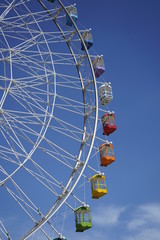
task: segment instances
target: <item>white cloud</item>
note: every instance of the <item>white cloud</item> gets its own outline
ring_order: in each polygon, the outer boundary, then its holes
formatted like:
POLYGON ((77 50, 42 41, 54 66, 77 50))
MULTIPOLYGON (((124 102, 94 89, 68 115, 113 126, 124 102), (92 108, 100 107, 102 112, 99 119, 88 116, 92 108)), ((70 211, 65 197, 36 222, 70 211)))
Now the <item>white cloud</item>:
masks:
POLYGON ((93 216, 92 214, 93 223, 97 226, 104 227, 108 226, 112 226, 118 224, 119 220, 119 219, 121 215, 126 209, 126 207, 119 206, 115 206, 113 205, 111 206, 102 206, 98 208, 97 209, 93 216))
POLYGON ((131 228, 133 230, 141 227, 145 225, 146 224, 146 220, 137 218, 132 219, 134 220, 130 220, 130 222, 128 223, 128 227, 131 231, 131 228))
POLYGON ((132 230, 144 227, 154 226, 158 224, 159 226, 160 222, 160 204, 154 203, 150 204, 148 204, 139 206, 133 214, 132 212, 132 218, 129 222, 128 224, 128 228, 131 230, 132 228, 132 230))
POLYGON ((153 204, 149 204, 140 206, 139 209, 144 215, 144 217, 153 222, 160 223, 160 204, 155 203, 153 204))
POLYGON ((122 239, 125 240, 160 240, 160 229, 156 228, 142 228, 141 230, 136 233, 133 232, 128 235, 124 238, 122 239))

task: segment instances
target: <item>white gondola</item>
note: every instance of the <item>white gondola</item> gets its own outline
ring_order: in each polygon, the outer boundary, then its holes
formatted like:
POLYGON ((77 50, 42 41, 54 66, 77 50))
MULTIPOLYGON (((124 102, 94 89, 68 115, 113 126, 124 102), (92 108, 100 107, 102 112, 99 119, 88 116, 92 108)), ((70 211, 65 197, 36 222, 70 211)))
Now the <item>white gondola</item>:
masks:
POLYGON ((110 102, 112 101, 113 97, 111 83, 109 82, 110 83, 105 83, 99 87, 99 91, 100 103, 102 105, 106 105, 110 102))

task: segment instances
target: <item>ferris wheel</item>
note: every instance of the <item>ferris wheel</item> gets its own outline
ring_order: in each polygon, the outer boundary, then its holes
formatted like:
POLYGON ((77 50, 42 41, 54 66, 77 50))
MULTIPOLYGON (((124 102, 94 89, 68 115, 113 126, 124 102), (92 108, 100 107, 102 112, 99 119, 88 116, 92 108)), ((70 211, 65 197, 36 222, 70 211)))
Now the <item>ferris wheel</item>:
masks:
MULTIPOLYGON (((90 207, 74 192, 79 181, 83 177, 92 182, 92 198, 98 198, 107 193, 104 175, 87 163, 93 151, 101 153, 101 166, 106 166, 114 161, 113 146, 109 141, 104 143, 97 149, 94 145, 97 129, 99 105, 104 106, 112 100, 112 89, 110 83, 100 84, 99 95, 97 90, 98 78, 104 71, 104 64, 102 56, 95 56, 92 62, 89 50, 93 44, 93 40, 90 28, 81 30, 77 27, 76 22, 78 17, 76 5, 64 5, 62 1, 57 0, 2 0, 0 4, 0 140, 0 192, 1 200, 0 239, 36 239, 41 235, 47 239, 52 239, 56 236, 60 239, 65 239, 59 226, 63 226, 65 219, 64 213, 75 212, 76 222, 76 231, 83 231, 91 227, 90 207), (88 168, 97 174, 90 178, 84 172, 88 168), (97 178, 101 183, 102 189, 97 188, 97 178)), ((104 111, 103 121, 103 135, 108 135, 116 129, 114 113, 104 111)))

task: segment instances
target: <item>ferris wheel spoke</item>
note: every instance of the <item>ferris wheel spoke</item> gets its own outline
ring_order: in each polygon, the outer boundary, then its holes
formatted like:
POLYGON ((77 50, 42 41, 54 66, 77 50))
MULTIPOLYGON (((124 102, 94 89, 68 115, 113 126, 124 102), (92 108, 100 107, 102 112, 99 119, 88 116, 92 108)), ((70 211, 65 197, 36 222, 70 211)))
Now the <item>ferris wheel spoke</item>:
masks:
MULTIPOLYGON (((24 133, 27 132, 37 137, 39 136, 39 132, 38 134, 37 132, 32 129, 34 128, 30 128, 29 125, 34 124, 40 125, 42 124, 38 124, 38 122, 31 120, 32 121, 27 121, 27 119, 25 119, 25 122, 21 121, 23 120, 18 117, 17 118, 17 119, 7 113, 4 114, 8 117, 4 118, 7 119, 8 123, 10 123, 8 128, 6 129, 10 129, 10 127, 11 127, 11 125, 13 130, 13 127, 18 134, 18 131, 19 129, 23 136, 23 131, 24 133), (22 130, 22 125, 25 128, 23 129, 22 130), (30 124, 25 124, 28 123, 30 124)), ((3 125, 6 126, 6 125, 7 124, 3 125)), ((17 113, 19 113, 18 111, 17 113)))
MULTIPOLYGON (((56 95, 58 99, 59 98, 60 99, 62 103, 63 103, 65 103, 66 106, 68 106, 68 110, 67 108, 68 112, 70 110, 69 107, 74 109, 77 110, 74 112, 81 115, 85 114, 77 108, 77 106, 81 106, 81 107, 85 105, 83 104, 82 104, 79 102, 70 98, 62 96, 63 95, 56 95), (77 105, 74 105, 75 104, 77 105)), ((61 107, 63 107, 64 104, 61 105, 63 106, 61 107)))
MULTIPOLYGON (((37 132, 32 128, 31 128, 28 126, 35 125, 42 125, 42 120, 39 119, 44 118, 44 114, 39 114, 35 116, 30 112, 12 111, 14 112, 10 111, 3 110, 3 112, 8 120, 12 125, 15 124, 15 127, 18 126, 17 129, 20 125, 21 127, 23 126, 26 132, 28 129, 28 132, 37 136, 38 136, 37 132)), ((3 125, 3 122, 2 123, 3 125)))
MULTIPOLYGON (((4 185, 3 186, 9 193, 20 206, 28 216, 32 219, 35 224, 37 220, 36 219, 34 215, 33 217, 33 213, 34 213, 40 217, 40 218, 44 216, 40 210, 33 202, 16 183, 11 177, 11 182, 13 183, 14 189, 15 189, 17 193, 14 192, 10 189, 4 185)), ((53 230, 57 232, 56 230, 50 222, 49 221, 47 222, 53 230)), ((41 230, 45 233, 43 229, 41 227, 41 230)), ((5 171, 6 175, 8 174, 5 171)), ((70 206, 69 203, 68 206, 70 206)))
MULTIPOLYGON (((2 160, 3 158, 3 160, 16 165, 19 165, 19 163, 15 161, 10 157, 8 156, 11 155, 11 156, 14 155, 15 156, 13 152, 7 151, 7 149, 4 150, 0 149, 0 156, 2 160)), ((22 154, 18 154, 18 153, 16 154, 22 156, 22 154)))
POLYGON ((0 21, 2 21, 6 16, 12 8, 16 0, 13 0, 7 7, 3 13, 2 13, 0 17, 0 21))
POLYGON ((6 229, 3 223, 2 222, 1 220, 0 222, 0 238, 3 240, 4 238, 3 237, 4 236, 8 238, 8 240, 12 240, 9 233, 6 229), (2 234, 1 235, 1 233, 2 233, 2 234), (2 235, 3 233, 3 236, 2 235))
MULTIPOLYGON (((78 129, 74 130, 71 128, 68 128, 67 126, 67 122, 63 121, 63 123, 59 121, 58 120, 58 124, 61 126, 58 126, 60 127, 56 126, 53 128, 52 126, 48 127, 53 130, 56 129, 63 133, 63 132, 67 132, 65 133, 69 132, 67 133, 71 135, 69 136, 74 135, 72 136, 76 139, 75 140, 79 141, 81 138, 83 132, 82 131, 82 130, 77 128, 78 129)), ((74 125, 72 125, 73 127, 73 128, 75 127, 76 128, 74 125)))
POLYGON ((66 82, 62 83, 63 82, 57 82, 57 84, 55 84, 59 87, 67 88, 75 90, 80 90, 80 87, 79 86, 77 87, 74 86, 71 82, 67 82, 67 85, 66 82))
MULTIPOLYGON (((41 65, 38 64, 40 63, 36 63, 37 61, 36 59, 34 62, 33 61, 31 66, 31 61, 27 60, 26 62, 24 59, 19 59, 15 61, 14 60, 13 58, 14 67, 17 69, 18 69, 22 70, 25 73, 32 78, 36 78, 37 81, 38 79, 42 81, 43 80, 44 82, 44 76, 43 74, 45 73, 44 64, 44 60, 43 60, 41 65), (42 74, 43 78, 41 80, 41 76, 42 74), (40 73, 40 76, 37 74, 40 73), (42 66, 43 64, 43 68, 42 66)), ((50 75, 52 74, 51 70, 50 73, 48 70, 47 75, 51 74, 50 75)))
POLYGON ((85 117, 89 112, 85 114, 85 113, 80 110, 82 109, 76 108, 78 107, 70 104, 68 105, 64 104, 66 105, 62 104, 55 104, 57 108, 62 109, 60 110, 65 110, 65 111, 73 113, 77 115, 84 116, 85 117))
POLYGON ((25 170, 27 171, 33 176, 37 179, 40 179, 46 181, 46 184, 47 182, 50 186, 50 190, 51 189, 55 191, 53 192, 56 196, 57 195, 56 191, 54 189, 52 189, 53 185, 54 186, 60 189, 62 188, 60 184, 55 178, 51 178, 52 180, 46 178, 44 174, 47 174, 45 175, 50 176, 50 174, 45 170, 43 169, 45 168, 39 168, 39 167, 38 163, 37 166, 33 160, 32 161, 32 162, 37 169, 37 172, 33 171, 34 170, 27 168, 29 167, 24 166, 25 170))
POLYGON ((55 142, 48 139, 49 138, 44 137, 44 141, 45 139, 46 143, 48 143, 48 144, 51 148, 52 149, 62 152, 67 155, 67 156, 73 158, 71 159, 75 159, 75 156, 68 151, 63 148, 59 145, 55 143, 55 142))
MULTIPOLYGON (((35 61, 32 57, 32 60, 24 55, 23 56, 21 55, 22 56, 19 55, 21 58, 18 57, 18 54, 16 54, 16 60, 12 59, 13 61, 14 67, 18 69, 18 68, 23 70, 24 72, 28 73, 28 75, 38 76, 37 72, 42 72, 42 73, 44 72, 44 68, 43 69, 42 65, 44 66, 44 61, 38 62, 35 58, 35 61)), ((50 73, 48 71, 48 74, 50 74, 53 72, 50 71, 50 73)))
MULTIPOLYGON (((45 78, 45 74, 44 73, 37 75, 36 73, 35 75, 33 74, 30 75, 30 74, 24 78, 22 77, 20 77, 14 80, 15 82, 19 82, 20 80, 21 84, 24 84, 24 86, 28 84, 28 86, 33 85, 33 87, 36 86, 43 86, 46 82, 45 78)), ((48 72, 48 77, 51 77, 52 75, 52 73, 49 74, 48 72)), ((40 87, 38 91, 45 91, 42 89, 40 87)), ((6 77, 1 80, 3 80, 7 79, 8 81, 9 79, 8 80, 6 77)), ((53 85, 53 83, 49 82, 50 85, 53 85)))
MULTIPOLYGON (((33 136, 33 132, 31 128, 31 133, 27 130, 28 131, 25 131, 18 126, 15 130, 17 130, 16 134, 18 134, 16 135, 20 137, 19 138, 23 139, 29 143, 33 146, 34 146, 35 142, 34 140, 29 137, 28 133, 32 134, 33 136), (25 132, 27 132, 27 136, 26 134, 25 132)), ((38 139, 39 135, 38 133, 34 133, 34 137, 35 135, 38 139)), ((27 156, 28 155, 24 155, 24 160, 27 156)), ((19 156, 23 157, 22 153, 21 155, 20 153, 19 156)), ((6 140, 6 136, 4 134, 4 136, 6 140)), ((16 154, 17 149, 16 151, 14 151, 16 154)), ((24 125, 25 127, 27 126, 25 125, 24 125)), ((12 139, 13 138, 9 139, 12 140, 12 139)), ((21 161, 20 164, 22 164, 21 161)), ((15 126, 14 127, 15 129, 15 126)))
MULTIPOLYGON (((38 172, 40 172, 40 174, 36 173, 29 169, 24 166, 25 170, 27 171, 43 185, 51 192, 55 195, 58 196, 59 196, 57 192, 53 189, 52 185, 56 186, 57 187, 62 190, 66 188, 61 184, 63 183, 59 183, 57 180, 53 179, 53 177, 41 167, 37 164, 35 163, 38 168, 38 172), (45 177, 43 173, 42 175, 42 171, 46 174, 47 174, 47 176, 52 177, 50 178, 54 180, 52 181, 50 180, 45 177), (45 184, 41 179, 45 180, 50 186, 50 187, 45 184), (55 182, 57 183, 54 183, 55 182)), ((75 194, 71 193, 71 196, 76 200, 83 205, 85 203, 81 201, 75 194)), ((65 202, 65 203, 68 207, 74 211, 74 209, 69 203, 65 202)))
MULTIPOLYGON (((34 79, 33 80, 34 76, 28 79, 28 82, 24 81, 20 79, 17 79, 15 84, 16 86, 11 87, 11 91, 14 93, 18 93, 15 91, 20 91, 21 93, 21 89, 22 87, 28 96, 30 94, 33 98, 34 99, 43 101, 46 105, 47 97, 53 97, 55 93, 51 92, 53 85, 53 83, 48 82, 48 87, 50 87, 51 88, 47 91, 44 89, 43 88, 45 85, 44 79, 44 75, 42 75, 41 77, 40 75, 41 81, 42 82, 37 82, 39 81, 34 79)), ((52 77, 52 75, 50 74, 48 74, 48 77, 52 77)), ((45 76, 46 78, 46 75, 45 76)), ((36 79, 36 76, 35 77, 36 79)))
MULTIPOLYGON (((37 207, 37 211, 32 207, 23 200, 25 199, 23 199, 16 194, 7 187, 4 186, 4 187, 6 190, 11 196, 18 204, 21 208, 29 217, 34 223, 36 223, 36 219, 32 216, 34 215, 30 213, 31 211, 31 210, 35 212, 36 214, 41 216, 42 214, 37 207)), ((40 231, 50 240, 52 240, 48 235, 43 228, 40 228, 40 231)), ((52 229, 56 230, 55 229, 55 228, 52 227, 52 229)))
POLYGON ((75 61, 74 63, 73 58, 71 54, 69 55, 64 56, 60 53, 58 54, 54 54, 54 53, 52 54, 56 56, 56 59, 54 61, 55 65, 62 64, 67 65, 71 64, 76 66, 75 61))
POLYGON ((7 191, 14 199, 20 206, 31 219, 35 222, 34 218, 33 217, 33 213, 31 213, 31 211, 37 214, 37 213, 36 209, 35 209, 25 201, 24 200, 23 198, 19 196, 14 192, 10 189, 8 187, 4 186, 4 187, 7 191))
POLYGON ((74 131, 73 129, 75 129, 75 132, 77 129, 78 132, 82 134, 83 132, 83 130, 79 127, 74 124, 70 124, 72 123, 65 121, 67 120, 62 120, 64 119, 60 118, 53 116, 53 119, 57 122, 63 127, 63 126, 67 126, 67 127, 72 129, 74 131))
MULTIPOLYGON (((14 192, 10 189, 4 185, 4 187, 6 190, 18 204, 22 209, 32 220, 36 225, 37 217, 37 214, 40 217, 45 217, 39 209, 28 197, 22 190, 15 182, 12 178, 11 180, 17 193, 14 192), (33 214, 34 212, 34 216, 33 214), (36 217, 35 215, 36 214, 36 217)), ((59 234, 58 232, 52 224, 48 221, 47 222, 52 229, 58 234, 59 234)), ((74 211, 74 209, 71 205, 66 202, 65 202, 68 207, 73 211, 74 211)), ((41 231, 47 236, 48 236, 48 239, 50 239, 46 232, 42 229, 44 228, 40 228, 41 231)), ((56 193, 51 190, 52 189, 46 188, 54 194, 56 193)), ((74 198, 79 199, 74 196, 74 198)), ((40 181, 39 178, 38 181, 40 181)), ((57 193, 56 195, 58 196, 57 193)))
POLYGON ((20 128, 20 127, 14 124, 13 123, 12 127, 16 133, 18 137, 26 141, 34 146, 33 138, 32 140, 28 135, 31 134, 29 135, 34 136, 38 138, 39 134, 38 133, 34 134, 36 133, 33 134, 33 130, 32 132, 29 132, 28 130, 20 128))
MULTIPOLYGON (((37 177, 37 175, 41 178, 45 179, 48 182, 50 183, 48 184, 52 184, 56 186, 60 189, 62 190, 66 188, 59 182, 59 181, 52 177, 52 175, 50 174, 40 166, 32 160, 33 163, 41 174, 41 175, 34 172, 34 173, 37 177), (45 176, 44 178, 44 174, 48 176, 49 178, 53 180, 54 181, 52 181, 48 179, 47 180, 45 176), (43 175, 42 173, 43 171, 43 175)), ((50 190, 54 195, 58 196, 58 194, 54 191, 53 190, 51 185, 51 188, 46 187, 49 189, 47 190, 50 190)), ((77 198, 73 193, 72 196, 76 199, 81 203, 83 202, 77 198)), ((65 202, 67 206, 69 206, 73 211, 74 209, 71 205, 66 202, 65 202)), ((33 174, 33 171, 29 170, 31 169, 25 169, 28 171, 32 174, 33 174)), ((36 179, 42 183, 41 180, 40 180, 36 178, 36 179)))
MULTIPOLYGON (((71 75, 67 75, 56 72, 56 75, 62 79, 64 82, 64 79, 66 83, 67 82, 71 83, 76 86, 79 86, 78 82, 79 84, 79 78, 76 76, 71 75)), ((59 81, 60 83, 60 80, 59 81)))
MULTIPOLYGON (((29 198, 15 182, 12 178, 11 180, 14 186, 16 191, 17 191, 17 194, 7 187, 5 185, 3 186, 6 190, 11 196, 18 204, 22 209, 36 225, 36 221, 44 216, 40 210, 29 198), (37 217, 38 215, 38 218, 37 217)), ((40 228, 40 232, 41 230, 47 238, 51 240, 51 239, 48 235, 43 228, 40 228)), ((49 221, 48 222, 49 226, 57 233, 58 233, 57 231, 49 221)))
MULTIPOLYGON (((12 196, 17 202, 17 199, 21 200, 21 203, 25 204, 26 209, 25 210, 23 206, 22 205, 22 204, 21 205, 21 206, 25 211, 27 213, 33 218, 31 211, 31 210, 35 212, 36 214, 38 211, 38 209, 24 192, 16 183, 13 179, 14 178, 10 177, 10 181, 12 182, 13 186, 17 193, 17 194, 15 193, 4 184, 3 186, 12 196), (27 203, 25 200, 25 199, 28 201, 27 203)), ((7 177, 8 175, 9 177, 9 174, 3 169, 7 177)))
POLYGON ((14 138, 13 140, 11 136, 10 138, 10 135, 8 135, 8 131, 6 135, 5 132, 6 130, 2 128, 1 131, 2 135, 4 138, 7 144, 7 147, 1 147, 2 151, 1 153, 2 155, 5 149, 6 153, 7 151, 9 155, 12 155, 12 159, 8 157, 7 159, 10 160, 13 164, 14 162, 17 164, 21 164, 20 158, 25 156, 27 155, 24 155, 23 151, 19 152, 21 150, 19 146, 18 147, 17 149, 15 142, 14 143, 14 138), (16 160, 13 160, 13 156, 15 156, 15 157, 17 161, 17 162, 14 161, 16 160), (8 138, 6 137, 8 136, 8 138))
POLYGON ((51 182, 46 178, 45 177, 38 174, 28 168, 24 167, 27 172, 33 177, 41 184, 48 190, 57 197, 58 197, 58 194, 55 190, 51 184, 51 182), (46 183, 44 181, 45 179, 46 183))
MULTIPOLYGON (((52 143, 52 147, 51 145, 52 149, 54 144, 54 146, 55 150, 53 151, 47 148, 39 147, 39 149, 46 153, 46 154, 56 160, 63 165, 69 168, 69 169, 73 169, 72 165, 70 164, 65 156, 61 154, 62 153, 57 151, 57 148, 62 150, 61 151, 66 153, 66 151, 58 146, 58 145, 52 143), (61 155, 61 160, 60 158, 61 155), (55 153, 56 151, 56 155, 55 153)), ((72 161, 77 158, 74 157, 72 161)), ((71 154, 69 153, 67 152, 67 154, 71 154)))
POLYGON ((47 109, 42 109, 42 107, 41 105, 39 109, 39 103, 38 106, 34 106, 36 105, 31 102, 28 102, 26 98, 24 98, 24 97, 20 92, 20 95, 16 94, 11 94, 10 92, 10 94, 15 101, 20 105, 18 106, 22 106, 23 108, 24 109, 29 113, 34 116, 34 118, 38 120, 42 125, 43 123, 43 122, 38 116, 35 111, 36 110, 40 111, 40 113, 46 113, 47 115, 46 110, 47 109), (23 99, 23 103, 22 101, 23 99))
POLYGON ((57 131, 63 135, 68 136, 68 137, 73 139, 81 143, 83 142, 84 145, 84 143, 86 144, 88 140, 92 137, 92 130, 91 133, 87 132, 86 133, 86 138, 82 141, 81 137, 83 132, 82 131, 82 130, 77 132, 77 130, 78 128, 73 125, 69 124, 65 121, 59 121, 57 118, 56 121, 59 122, 60 126, 61 127, 55 127, 57 126, 51 127, 52 126, 48 127, 54 131, 57 131), (73 129, 74 127, 76 130, 75 132, 73 129), (68 126, 71 127, 73 128, 68 128, 68 126))
MULTIPOLYGON (((19 125, 17 128, 21 131, 23 135, 22 136, 23 138, 25 131, 24 129, 20 129, 19 125)), ((30 139, 27 141, 32 142, 32 140, 30 139)), ((33 129, 31 133, 32 135, 33 133, 33 129)), ((62 156, 63 158, 65 157, 63 156, 62 156)), ((68 136, 70 137, 69 134, 68 136)), ((28 138, 27 136, 26 139, 28 138)), ((36 134, 37 134, 37 133, 36 132, 36 134)), ((19 134, 18 133, 18 135, 19 135, 19 134)), ((33 144, 34 144, 34 143, 33 142, 33 144)))
MULTIPOLYGON (((37 46, 37 47, 39 51, 40 56, 43 60, 41 53, 40 48, 39 50, 39 46, 37 46)), ((28 24, 27 26, 28 31, 29 29, 29 33, 30 33, 32 37, 34 37, 29 28, 28 29, 28 24)), ((37 22, 37 24, 40 31, 41 31, 41 29, 38 24, 37 22)), ((45 42, 48 48, 48 45, 46 41, 46 40, 45 38, 45 42)), ((26 6, 25 4, 24 4, 27 10, 29 11, 29 10, 26 6)), ((25 24, 27 22, 25 22, 21 19, 25 24)), ((33 19, 35 20, 34 16, 33 19)), ((16 11, 16 13, 17 13, 17 12, 16 11)), ((30 13, 31 13, 31 12, 30 11, 30 13)), ((43 32, 41 32, 41 33, 42 33, 43 32)))
POLYGON ((50 127, 50 129, 54 130, 56 132, 60 133, 60 137, 62 135, 63 138, 63 135, 80 143, 81 143, 81 139, 79 136, 79 139, 76 135, 75 137, 72 131, 67 129, 66 132, 63 128, 63 130, 59 127, 55 127, 57 126, 53 127, 50 127), (73 136, 71 136, 72 133, 73 136))
POLYGON ((35 111, 38 110, 47 114, 48 110, 47 112, 47 103, 44 101, 43 100, 43 105, 42 106, 42 101, 38 98, 37 100, 34 95, 35 94, 30 94, 30 97, 29 95, 30 91, 25 91, 21 92, 21 87, 19 90, 19 86, 16 90, 17 91, 12 91, 11 89, 10 93, 10 97, 11 95, 20 105, 24 105, 24 103, 26 107, 28 105, 29 108, 31 112, 33 112, 34 116, 36 114, 35 111), (24 101, 23 102, 23 104, 19 102, 24 101), (43 107, 44 104, 44 107, 46 107, 46 109, 44 108, 43 107))
MULTIPOLYGON (((23 147, 15 133, 11 127, 11 129, 7 127, 6 128, 2 127, 3 131, 1 130, 1 134, 2 133, 4 137, 4 138, 9 146, 14 152, 16 157, 18 157, 17 152, 16 154, 17 148, 22 151, 22 152, 26 154, 26 152, 23 147), (10 129, 12 131, 10 134, 10 129), (11 134, 11 133, 13 133, 13 137, 11 134), (8 140, 6 136, 6 135, 8 136, 8 140), (6 133, 7 134, 5 134, 3 133, 6 133)), ((19 159, 20 158, 17 158, 19 162, 20 162, 19 159)))

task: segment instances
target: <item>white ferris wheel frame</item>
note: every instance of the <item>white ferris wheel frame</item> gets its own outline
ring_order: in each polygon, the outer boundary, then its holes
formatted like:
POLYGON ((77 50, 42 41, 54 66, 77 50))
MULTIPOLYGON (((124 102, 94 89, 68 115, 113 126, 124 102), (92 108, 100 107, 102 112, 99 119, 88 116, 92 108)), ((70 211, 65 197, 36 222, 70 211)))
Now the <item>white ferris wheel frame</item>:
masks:
MULTIPOLYGON (((95 75, 90 56, 81 34, 76 24, 70 16, 68 10, 64 5, 61 0, 57 0, 60 6, 60 8, 64 10, 66 14, 70 19, 72 23, 74 30, 79 37, 80 40, 84 46, 84 50, 89 63, 90 69, 91 70, 94 89, 95 101, 95 106, 93 111, 95 111, 95 115, 93 131, 92 135, 90 137, 91 141, 88 153, 84 162, 81 161, 81 156, 83 151, 83 147, 87 141, 86 136, 86 120, 90 113, 85 112, 84 108, 84 119, 83 134, 80 147, 79 153, 77 157, 77 161, 73 170, 69 178, 66 186, 62 189, 62 193, 58 196, 56 201, 45 216, 42 217, 40 221, 36 222, 35 226, 27 233, 22 238, 22 240, 27 239, 45 224, 58 210, 62 206, 73 191, 82 175, 87 165, 93 146, 96 134, 98 117, 98 97, 96 81, 95 75), (71 181, 73 186, 70 187, 71 181)), ((42 6, 52 19, 54 23, 57 27, 59 31, 62 35, 67 45, 74 60, 79 77, 81 84, 82 91, 83 97, 83 104, 86 105, 86 99, 85 95, 87 91, 87 86, 84 86, 83 79, 80 69, 78 65, 79 64, 75 54, 69 41, 65 40, 65 35, 62 29, 56 20, 56 18, 52 17, 50 12, 45 5, 42 0, 37 0, 42 6)), ((25 163, 30 159, 32 155, 36 150, 43 139, 50 123, 54 109, 55 97, 53 101, 53 106, 50 119, 47 123, 44 128, 42 127, 41 131, 38 136, 37 141, 33 148, 30 152, 25 160, 19 165, 17 169, 0 182, 0 186, 2 186, 8 181, 6 180, 12 179, 13 175, 22 168, 25 163)), ((8 7, 0 17, 0 20, 5 18, 12 7, 17 0, 13 0, 8 7)), ((5 91, 1 100, 0 106, 1 112, 2 110, 3 104, 8 93, 12 80, 8 87, 7 91, 5 91)), ((35 20, 36 24, 40 29, 39 23, 35 20)), ((12 58, 10 52, 10 63, 12 63, 12 58)), ((54 82, 56 86, 56 76, 54 76, 54 82)), ((12 74, 12 64, 10 64, 11 70, 12 74)), ((23 2, 22 0, 22 4, 26 4, 23 2)), ((53 65, 54 67, 54 60, 53 65)), ((46 114, 47 116, 47 109, 46 114)), ((55 94, 56 97, 56 91, 55 94)))

